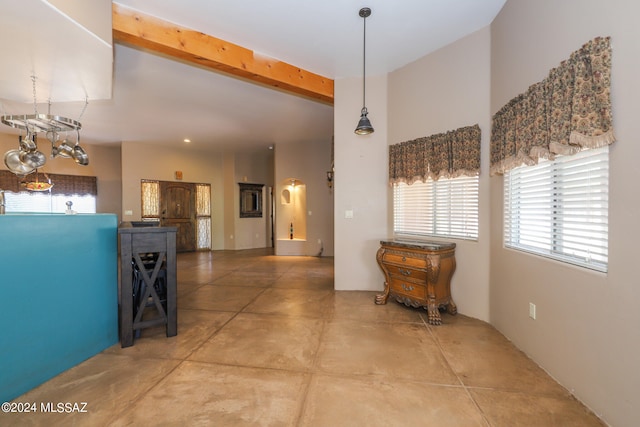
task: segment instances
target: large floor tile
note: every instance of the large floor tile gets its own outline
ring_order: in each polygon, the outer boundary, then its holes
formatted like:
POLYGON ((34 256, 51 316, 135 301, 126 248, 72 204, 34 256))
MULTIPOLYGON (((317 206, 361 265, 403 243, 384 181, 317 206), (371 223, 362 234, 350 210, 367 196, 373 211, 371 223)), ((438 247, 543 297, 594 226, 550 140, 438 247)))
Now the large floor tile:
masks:
POLYGON ((323 290, 293 289, 284 289, 268 288, 242 311, 247 312, 269 314, 277 314, 289 316, 324 318, 328 315, 328 312, 333 295, 333 291, 323 290))
POLYGON ((269 287, 276 281, 277 277, 272 275, 253 271, 249 272, 245 271, 234 271, 211 282, 212 285, 235 286, 264 287, 269 287))
POLYGON ((601 427, 605 425, 590 411, 583 405, 569 396, 558 397, 554 396, 542 396, 520 393, 505 392, 493 390, 481 390, 471 390, 471 394, 493 427, 510 427, 514 426, 541 427, 557 426, 566 427, 601 427))
POLYGON ((378 322, 401 322, 424 323, 420 315, 422 310, 410 307, 391 301, 384 305, 379 305, 375 304, 375 296, 380 292, 362 291, 334 291, 331 309, 332 318, 340 320, 352 320, 378 322))
POLYGON ((17 398, 15 402, 36 402, 38 413, 6 414, 0 412, 0 426, 95 426, 108 425, 111 420, 126 408, 130 406, 147 391, 169 374, 181 362, 173 360, 150 359, 140 363, 131 357, 107 354, 99 354, 61 374, 39 387, 17 398), (50 402, 57 408, 57 403, 63 403, 63 413, 42 412, 41 405, 50 402), (86 402, 86 412, 79 412, 64 413, 64 403, 77 404, 80 410, 86 402))
POLYGON ((274 281, 272 287, 276 288, 297 289, 324 290, 328 290, 333 291, 334 287, 334 279, 331 277, 314 277, 316 276, 306 277, 295 274, 283 274, 274 281))
POLYGON ((113 426, 134 426, 151 425, 184 426, 293 426, 298 415, 308 380, 307 375, 268 369, 258 369, 189 362, 184 362, 179 367, 142 398, 136 405, 114 422, 113 426))
POLYGON ((178 334, 173 337, 166 337, 166 327, 161 326, 143 329, 139 338, 135 338, 133 346, 124 349, 119 343, 106 350, 105 353, 126 355, 134 357, 184 359, 200 346, 207 340, 235 314, 230 312, 178 309, 178 334))
POLYGON ((228 311, 237 312, 246 306, 265 290, 263 288, 249 287, 223 286, 203 285, 195 291, 178 298, 178 307, 189 309, 228 311))
POLYGON ((365 426, 369 427, 410 426, 443 426, 460 427, 487 426, 480 412, 467 393, 462 387, 444 387, 405 381, 387 381, 374 379, 344 378, 321 375, 315 375, 310 385, 299 426, 365 426))
POLYGON ((462 326, 448 330, 445 326, 441 329, 431 328, 442 349, 444 355, 454 371, 465 385, 476 387, 483 387, 542 394, 564 395, 566 391, 541 368, 491 326, 462 326))
POLYGON ((460 385, 459 381, 449 367, 438 346, 425 326, 420 324, 402 323, 384 323, 341 321, 331 321, 326 325, 318 358, 318 367, 321 371, 338 375, 369 375, 420 381, 441 384, 460 385))
POLYGON ((271 315, 240 313, 192 355, 188 360, 236 365, 296 370, 311 370, 318 349, 324 321, 318 319, 271 315))

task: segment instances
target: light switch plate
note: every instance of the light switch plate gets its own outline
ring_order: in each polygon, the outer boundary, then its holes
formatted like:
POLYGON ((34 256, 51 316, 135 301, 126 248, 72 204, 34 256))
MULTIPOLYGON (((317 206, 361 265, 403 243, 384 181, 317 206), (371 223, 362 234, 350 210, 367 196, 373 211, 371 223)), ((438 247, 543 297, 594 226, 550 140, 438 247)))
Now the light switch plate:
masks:
POLYGON ((536 319, 536 305, 533 303, 529 303, 529 317, 534 320, 536 319))

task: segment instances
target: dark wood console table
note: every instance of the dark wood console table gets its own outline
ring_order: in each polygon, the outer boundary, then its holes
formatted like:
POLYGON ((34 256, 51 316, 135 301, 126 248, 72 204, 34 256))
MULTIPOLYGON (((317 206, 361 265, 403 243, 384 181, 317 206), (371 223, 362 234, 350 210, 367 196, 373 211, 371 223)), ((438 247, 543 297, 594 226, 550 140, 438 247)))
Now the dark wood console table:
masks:
POLYGON ((176 235, 177 227, 139 226, 129 223, 122 223, 118 229, 120 241, 120 281, 121 285, 119 303, 120 313, 120 329, 121 347, 128 347, 133 345, 134 331, 151 326, 166 324, 166 337, 177 336, 177 304, 176 300, 177 284, 176 247, 176 235), (150 320, 142 320, 143 309, 149 304, 153 304, 157 308, 158 316, 150 320), (134 277, 138 278, 137 283, 141 286, 137 289, 139 306, 134 307, 134 277), (156 284, 160 277, 163 281, 162 286, 167 295, 158 295, 156 284))
POLYGON ((429 324, 436 325, 442 324, 439 309, 444 306, 449 314, 457 314, 457 308, 451 296, 450 289, 450 281, 456 267, 455 254, 455 243, 418 242, 412 241, 390 240, 380 242, 381 246, 377 253, 376 259, 385 276, 384 293, 377 295, 375 300, 376 304, 385 304, 390 296, 399 302, 412 307, 423 307, 427 309, 429 324))

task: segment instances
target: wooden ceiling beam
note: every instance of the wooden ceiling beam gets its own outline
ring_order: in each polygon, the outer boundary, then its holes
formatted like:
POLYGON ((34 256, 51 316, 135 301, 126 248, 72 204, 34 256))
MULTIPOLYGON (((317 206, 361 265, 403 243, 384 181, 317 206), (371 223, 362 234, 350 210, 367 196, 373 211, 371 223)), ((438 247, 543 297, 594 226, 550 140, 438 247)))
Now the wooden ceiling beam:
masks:
POLYGON ((262 84, 331 104, 334 102, 334 81, 330 79, 277 60, 257 55, 251 50, 197 31, 185 28, 138 12, 113 3, 112 14, 113 38, 115 42, 120 42, 143 48, 188 62, 196 64, 262 84))

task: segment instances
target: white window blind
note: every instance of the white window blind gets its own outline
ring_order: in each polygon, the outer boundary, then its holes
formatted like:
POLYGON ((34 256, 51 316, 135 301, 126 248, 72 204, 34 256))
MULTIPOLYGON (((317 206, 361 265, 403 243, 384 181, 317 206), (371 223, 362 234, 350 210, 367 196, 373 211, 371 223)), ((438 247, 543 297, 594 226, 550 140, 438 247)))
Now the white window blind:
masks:
POLYGON ((558 157, 553 161, 542 160, 538 165, 520 167, 505 173, 504 186, 504 246, 553 258, 565 262, 605 272, 607 271, 608 253, 608 146, 599 149, 585 150, 575 155, 558 157))
POLYGON ((398 236, 419 237, 449 237, 474 240, 478 240, 478 176, 470 177, 465 176, 449 179, 429 180, 408 185, 403 183, 395 184, 393 188, 394 234, 398 236))

